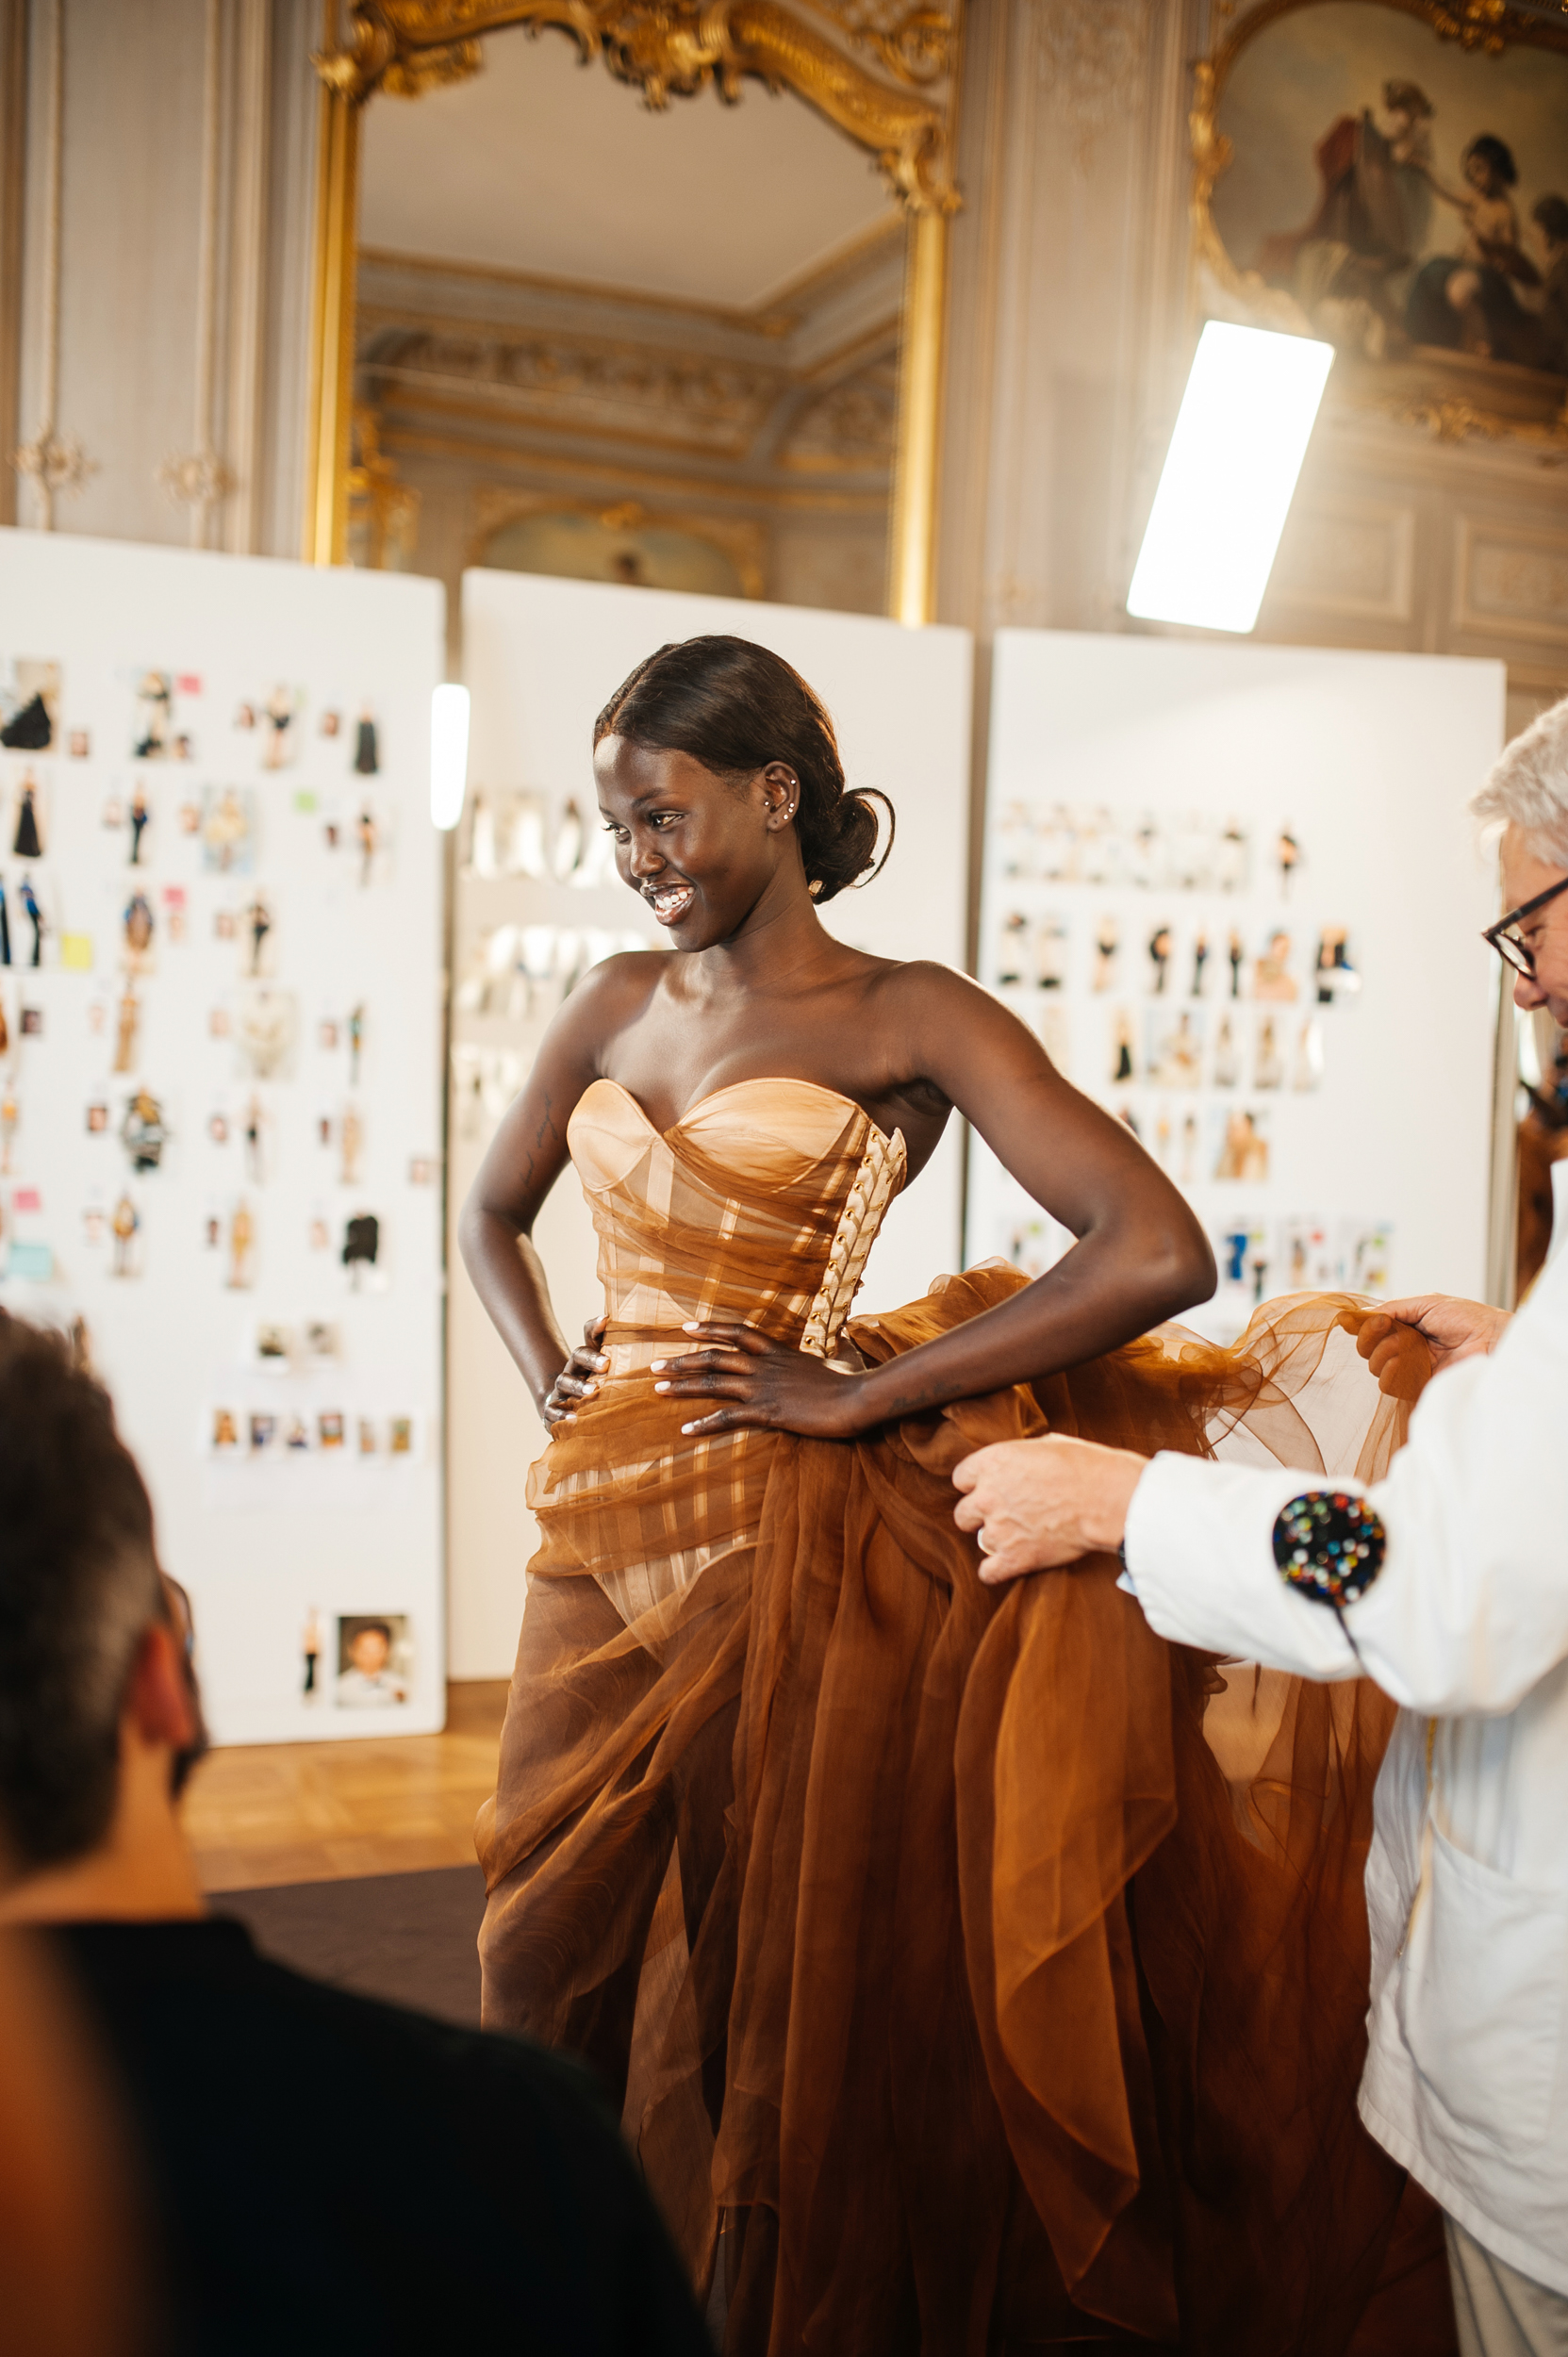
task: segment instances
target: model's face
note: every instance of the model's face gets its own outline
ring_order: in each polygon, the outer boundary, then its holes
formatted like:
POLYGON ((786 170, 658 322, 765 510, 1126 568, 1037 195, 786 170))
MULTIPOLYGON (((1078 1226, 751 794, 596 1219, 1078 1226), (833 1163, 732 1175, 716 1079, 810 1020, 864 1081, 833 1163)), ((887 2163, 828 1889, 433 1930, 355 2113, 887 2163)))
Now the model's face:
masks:
POLYGON ((376 1675, 386 1666, 388 1649, 385 1639, 378 1630, 365 1629, 355 1635, 349 1647, 350 1657, 355 1667, 367 1677, 376 1675))
MULTIPOLYGON (((1514 977, 1514 1004, 1527 1012, 1546 1006, 1559 1025, 1568 1028, 1568 892, 1524 923, 1519 936, 1534 956, 1535 975, 1514 977)), ((1519 830, 1511 824, 1505 832, 1500 849, 1504 905, 1518 908, 1562 881, 1568 870, 1541 862, 1527 849, 1519 830)))
POLYGON ((693 952, 734 937, 778 882, 804 883, 791 819, 800 796, 793 772, 774 763, 736 784, 728 783, 686 752, 637 746, 613 734, 602 740, 593 757, 600 812, 614 836, 618 872, 641 896, 676 948, 693 952))
POLYGON ((1463 168, 1466 181, 1480 193, 1489 195, 1494 193, 1495 184, 1493 167, 1484 157, 1478 154, 1471 154, 1465 159, 1463 168))

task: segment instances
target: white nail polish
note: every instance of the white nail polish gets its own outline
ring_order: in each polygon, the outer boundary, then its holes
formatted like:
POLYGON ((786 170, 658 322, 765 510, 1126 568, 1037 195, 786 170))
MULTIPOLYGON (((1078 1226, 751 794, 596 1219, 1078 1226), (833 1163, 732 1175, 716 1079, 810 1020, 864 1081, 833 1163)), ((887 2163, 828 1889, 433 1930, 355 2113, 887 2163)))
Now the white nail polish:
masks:
POLYGON ((696 1430, 696 1426, 694 1424, 685 1424, 680 1427, 682 1434, 689 1434, 696 1430))
POLYGON ((684 1322, 682 1328, 683 1332, 693 1333, 701 1330, 699 1322, 693 1321, 684 1322))
POLYGON ((670 1386, 668 1381, 661 1381, 654 1384, 655 1393, 664 1393, 669 1392, 670 1386))
POLYGON ((665 1359, 657 1359, 650 1362, 650 1370, 656 1373, 661 1371, 667 1366, 668 1362, 665 1359))

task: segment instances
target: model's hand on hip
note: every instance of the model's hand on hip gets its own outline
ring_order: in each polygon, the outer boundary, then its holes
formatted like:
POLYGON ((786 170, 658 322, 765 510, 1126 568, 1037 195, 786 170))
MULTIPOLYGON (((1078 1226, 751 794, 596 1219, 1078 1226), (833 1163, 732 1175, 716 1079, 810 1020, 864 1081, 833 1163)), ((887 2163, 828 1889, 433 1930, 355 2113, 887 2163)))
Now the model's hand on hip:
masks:
POLYGON ((809 1437, 846 1439, 866 1428, 866 1417, 857 1414, 860 1378, 831 1368, 821 1360, 744 1325, 690 1323, 682 1329, 701 1347, 651 1362, 655 1390, 677 1399, 719 1399, 730 1404, 681 1426, 683 1432, 704 1435, 756 1426, 809 1437))
POLYGON ((1510 1313, 1488 1305, 1450 1296, 1410 1296, 1385 1302, 1361 1326, 1356 1345, 1385 1393, 1394 1396, 1409 1396, 1401 1373, 1416 1335, 1426 1345, 1433 1374, 1462 1359, 1493 1351, 1510 1323, 1510 1313))
POLYGON ((574 1422, 575 1404, 598 1392, 598 1377, 610 1364, 599 1348, 607 1321, 602 1313, 585 1324, 583 1343, 574 1347, 542 1404, 540 1413, 549 1433, 559 1424, 574 1422))
POLYGON ((951 1478, 963 1494, 953 1517, 960 1529, 976 1532, 982 1558, 981 1579, 994 1585, 1030 1572, 1065 1565, 1089 1553, 1114 1550, 1122 1541, 1128 1507, 1148 1459, 1132 1453, 1063 1436, 1047 1436, 1042 1439, 998 1443, 972 1453, 956 1466, 951 1478))

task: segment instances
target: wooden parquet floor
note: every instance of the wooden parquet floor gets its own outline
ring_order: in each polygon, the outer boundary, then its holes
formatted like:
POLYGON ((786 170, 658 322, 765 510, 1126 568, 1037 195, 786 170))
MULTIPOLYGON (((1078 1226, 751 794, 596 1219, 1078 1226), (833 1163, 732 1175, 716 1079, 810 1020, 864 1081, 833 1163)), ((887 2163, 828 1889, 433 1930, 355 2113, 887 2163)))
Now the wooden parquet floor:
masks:
POLYGON ((449 1686, 448 1727, 440 1735, 221 1749, 194 1772, 183 1813, 205 1887, 211 1892, 474 1864, 472 1824, 480 1804, 493 1791, 506 1683, 500 1681, 449 1686))

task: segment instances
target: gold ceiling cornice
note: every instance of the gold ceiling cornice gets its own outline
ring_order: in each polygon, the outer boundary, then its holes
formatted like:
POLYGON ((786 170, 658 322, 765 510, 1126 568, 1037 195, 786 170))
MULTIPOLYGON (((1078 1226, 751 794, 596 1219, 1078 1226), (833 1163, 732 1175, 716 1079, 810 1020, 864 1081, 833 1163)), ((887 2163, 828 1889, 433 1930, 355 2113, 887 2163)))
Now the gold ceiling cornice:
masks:
POLYGON ((937 465, 945 334, 948 220, 960 202, 952 174, 962 0, 902 8, 880 0, 323 0, 323 43, 314 61, 322 85, 305 556, 321 564, 343 561, 353 373, 358 125, 363 107, 377 91, 410 96, 479 69, 483 36, 513 26, 559 29, 656 108, 712 88, 732 102, 748 77, 796 95, 873 157, 909 221, 890 569, 889 610, 911 623, 930 619, 933 595, 937 465))
MULTIPOLYGON (((886 60, 896 79, 883 79, 801 15, 774 0, 353 0, 346 40, 319 53, 314 61, 323 82, 351 105, 361 104, 379 89, 404 96, 475 73, 482 62, 476 36, 514 26, 556 28, 575 41, 586 62, 600 57, 616 77, 639 90, 649 107, 662 110, 672 96, 694 96, 711 86, 732 102, 749 76, 775 91, 792 90, 851 139, 873 152, 892 190, 911 210, 955 208, 945 108, 910 86, 904 41, 885 41, 886 60)), ((947 65, 951 27, 944 11, 912 9, 908 22, 926 34, 910 54, 926 58, 925 81, 947 65)))

